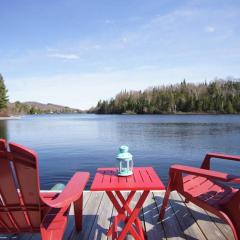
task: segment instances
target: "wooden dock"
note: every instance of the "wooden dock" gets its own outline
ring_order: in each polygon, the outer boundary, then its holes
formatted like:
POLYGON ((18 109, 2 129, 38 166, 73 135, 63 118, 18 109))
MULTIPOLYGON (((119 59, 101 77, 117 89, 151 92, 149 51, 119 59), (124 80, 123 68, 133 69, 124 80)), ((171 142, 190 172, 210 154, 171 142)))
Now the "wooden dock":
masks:
MULTIPOLYGON (((188 239, 192 240, 197 239, 234 239, 230 227, 222 222, 220 219, 191 203, 185 203, 183 197, 176 192, 172 192, 169 206, 167 207, 165 218, 163 222, 157 222, 159 212, 162 202, 164 194, 164 190, 160 192, 151 192, 148 197, 141 211, 141 219, 143 227, 149 240, 162 239, 188 239)), ((74 226, 74 218, 72 208, 71 210, 67 229, 63 238, 72 240, 83 239, 94 239, 98 240, 103 239, 111 239, 106 236, 106 233, 116 212, 107 196, 104 192, 96 192, 84 191, 84 216, 83 231, 79 233, 76 232, 74 226)), ((11 239, 32 240, 41 239, 40 234, 23 234, 21 235, 0 235, 0 239, 11 239)), ((138 193, 134 199, 133 205, 138 199, 140 193, 138 193)), ((128 236, 128 240, 133 239, 133 237, 128 236)), ((125 196, 127 196, 129 192, 124 192, 125 196)))

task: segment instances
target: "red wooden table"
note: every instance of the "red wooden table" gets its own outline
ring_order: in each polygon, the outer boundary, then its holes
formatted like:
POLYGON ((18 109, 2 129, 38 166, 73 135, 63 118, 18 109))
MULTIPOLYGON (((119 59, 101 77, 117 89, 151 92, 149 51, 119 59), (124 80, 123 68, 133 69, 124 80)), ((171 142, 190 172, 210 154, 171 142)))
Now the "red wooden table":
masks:
POLYGON ((105 191, 116 209, 118 214, 114 219, 113 223, 109 230, 107 234, 108 236, 112 235, 113 239, 123 240, 129 232, 136 240, 140 240, 144 239, 144 232, 138 215, 141 208, 148 195, 151 190, 164 190, 165 188, 164 184, 161 181, 152 167, 135 167, 133 170, 133 175, 127 177, 117 176, 117 168, 98 168, 96 174, 91 187, 91 191, 105 191), (130 209, 130 204, 136 192, 137 191, 142 191, 139 199, 134 209, 130 209), (123 229, 117 238, 117 227, 120 221, 124 221, 125 224, 123 229), (130 191, 130 193, 126 199, 122 195, 121 191, 130 191))

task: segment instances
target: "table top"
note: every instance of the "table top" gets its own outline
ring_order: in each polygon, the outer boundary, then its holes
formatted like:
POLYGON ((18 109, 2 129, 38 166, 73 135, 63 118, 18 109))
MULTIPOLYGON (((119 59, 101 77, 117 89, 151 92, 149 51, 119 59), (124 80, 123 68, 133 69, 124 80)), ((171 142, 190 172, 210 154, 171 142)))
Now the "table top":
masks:
POLYGON ((164 185, 152 167, 134 167, 133 170, 133 175, 127 177, 119 176, 117 174, 117 169, 115 168, 98 168, 95 177, 91 186, 91 191, 107 191, 142 190, 165 190, 165 186, 164 185))

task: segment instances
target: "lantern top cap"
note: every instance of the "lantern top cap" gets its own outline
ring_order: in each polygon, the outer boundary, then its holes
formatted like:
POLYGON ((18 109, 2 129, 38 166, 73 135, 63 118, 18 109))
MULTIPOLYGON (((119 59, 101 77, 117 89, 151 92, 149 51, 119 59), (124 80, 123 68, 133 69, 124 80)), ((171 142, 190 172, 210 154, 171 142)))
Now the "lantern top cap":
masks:
POLYGON ((122 145, 119 149, 119 153, 127 153, 129 149, 129 147, 125 145, 122 145))
POLYGON ((120 147, 117 155, 117 159, 120 160, 128 160, 126 161, 132 160, 132 154, 127 151, 129 150, 128 146, 124 145, 120 147))

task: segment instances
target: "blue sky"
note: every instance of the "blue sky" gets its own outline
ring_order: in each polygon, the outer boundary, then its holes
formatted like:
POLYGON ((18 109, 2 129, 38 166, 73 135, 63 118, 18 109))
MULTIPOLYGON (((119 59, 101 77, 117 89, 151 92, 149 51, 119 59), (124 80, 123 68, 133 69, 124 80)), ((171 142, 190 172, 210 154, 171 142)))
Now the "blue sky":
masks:
POLYGON ((217 77, 240 76, 240 1, 224 0, 106 0, 85 1, 75 0, 40 0, 36 1, 28 0, 2 0, 0 4, 0 71, 9 90, 10 101, 39 101, 45 103, 50 102, 85 109, 95 105, 99 99, 107 99, 124 89, 132 89, 136 90, 163 84, 177 83, 184 79, 191 82, 209 81, 217 77))

